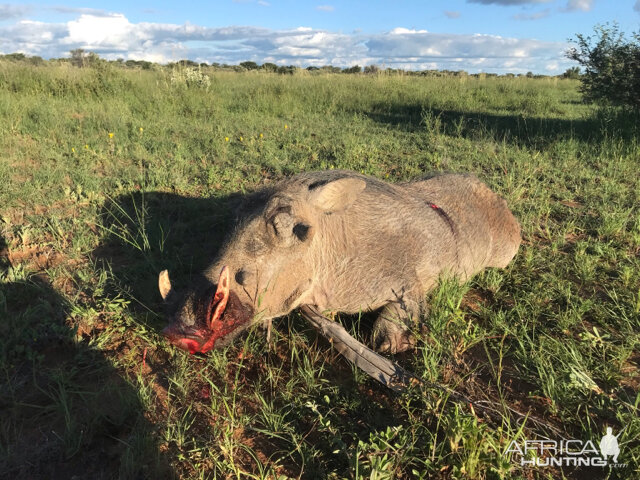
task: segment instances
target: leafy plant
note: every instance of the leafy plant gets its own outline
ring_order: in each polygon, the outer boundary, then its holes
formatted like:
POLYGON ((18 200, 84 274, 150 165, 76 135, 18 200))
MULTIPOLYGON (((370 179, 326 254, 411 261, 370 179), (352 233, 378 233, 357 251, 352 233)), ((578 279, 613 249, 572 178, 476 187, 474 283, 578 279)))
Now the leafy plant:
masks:
POLYGON ((596 27, 594 36, 577 35, 573 42, 578 45, 568 50, 567 57, 578 62, 586 70, 581 78, 582 84, 581 90, 587 99, 602 101, 615 105, 640 109, 640 32, 632 34, 629 40, 619 29, 617 24, 596 27))

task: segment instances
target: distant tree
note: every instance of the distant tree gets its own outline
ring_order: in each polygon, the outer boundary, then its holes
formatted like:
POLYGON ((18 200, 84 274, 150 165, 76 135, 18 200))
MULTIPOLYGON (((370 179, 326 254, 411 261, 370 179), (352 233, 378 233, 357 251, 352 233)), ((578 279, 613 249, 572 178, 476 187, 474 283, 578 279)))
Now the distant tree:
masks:
POLYGON ((346 68, 345 68, 341 71, 344 73, 350 74, 361 73, 362 69, 360 66, 356 65, 354 66, 346 68))
POLYGON ((41 65, 45 62, 43 58, 39 56, 29 56, 27 60, 31 65, 41 65))
POLYGON ((78 49, 74 49, 70 51, 71 59, 71 63, 73 66, 80 67, 80 68, 85 66, 84 64, 85 52, 83 49, 79 48, 78 49))
POLYGON ((279 66, 277 69, 277 73, 282 74, 293 74, 296 72, 297 68, 296 66, 291 65, 289 66, 279 66))
POLYGON ((261 69, 262 69, 269 72, 276 72, 278 68, 278 67, 276 64, 267 62, 267 63, 262 64, 261 69))
POLYGON ((526 77, 529 78, 533 78, 534 76, 533 72, 529 71, 526 73, 526 77))
POLYGON ((7 60, 16 61, 23 61, 26 59, 26 55, 22 53, 13 53, 9 54, 3 55, 3 58, 7 60))
POLYGON ((182 59, 177 62, 177 64, 183 67, 197 67, 200 65, 196 62, 188 59, 182 59))
POLYGON ((578 33, 573 41, 577 46, 567 50, 567 57, 579 63, 585 70, 581 78, 581 90, 585 98, 589 100, 603 101, 612 105, 631 107, 640 111, 640 31, 633 34, 631 39, 627 39, 624 34, 620 32, 617 24, 598 26, 594 28, 595 36, 585 36, 578 33))
POLYGON ((81 68, 85 67, 89 67, 97 65, 100 61, 100 57, 94 52, 88 52, 83 49, 79 48, 70 51, 70 61, 72 65, 81 68))
POLYGON ((366 74, 377 74, 380 70, 378 66, 374 64, 366 66, 365 65, 364 72, 366 74))
POLYGON ((563 78, 572 79, 579 79, 580 77, 580 67, 569 67, 562 75, 563 78))
POLYGON ((259 66, 256 62, 250 61, 243 61, 245 62, 241 62, 239 65, 247 70, 255 70, 259 68, 259 66))
MULTIPOLYGON (((151 70, 154 64, 151 62, 143 60, 128 60, 123 64, 128 68, 140 68, 144 70, 151 70)), ((171 64, 174 68, 177 64, 171 64)))
POLYGON ((25 62, 34 65, 41 65, 46 61, 39 56, 28 56, 22 53, 11 53, 4 55, 0 55, 0 59, 11 61, 21 62, 25 62))

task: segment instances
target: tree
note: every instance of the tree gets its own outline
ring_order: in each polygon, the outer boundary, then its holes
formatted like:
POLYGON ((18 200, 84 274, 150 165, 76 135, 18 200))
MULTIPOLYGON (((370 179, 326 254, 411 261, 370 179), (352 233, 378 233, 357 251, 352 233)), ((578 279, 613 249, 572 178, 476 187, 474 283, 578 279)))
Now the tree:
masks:
POLYGON ((25 54, 21 53, 9 53, 11 54, 4 55, 3 58, 8 60, 17 61, 23 61, 27 58, 25 54))
POLYGON ((366 66, 365 65, 364 72, 366 74, 377 74, 380 70, 378 66, 374 64, 366 66))
POLYGON ((256 62, 250 61, 245 61, 238 64, 247 70, 255 70, 259 68, 258 64, 256 62))
POLYGON ((195 68, 199 66, 200 65, 196 62, 189 59, 182 59, 177 62, 177 64, 183 67, 190 67, 195 68))
POLYGON ((566 70, 563 74, 563 78, 572 79, 579 79, 580 77, 580 67, 571 67, 566 70))
POLYGON ((100 61, 100 57, 94 52, 87 52, 80 48, 70 51, 71 58, 70 60, 72 65, 80 68, 85 67, 96 66, 100 61))
POLYGON ((71 64, 77 67, 83 67, 84 65, 85 50, 78 48, 70 51, 71 59, 71 64))
POLYGON ((282 74, 293 74, 297 71, 297 67, 292 65, 288 65, 290 66, 279 66, 277 69, 277 73, 282 74))
POLYGON ((345 68, 341 71, 344 73, 351 74, 357 73, 361 73, 362 69, 360 66, 356 65, 348 68, 345 68))
POLYGON ((584 36, 579 33, 573 41, 577 46, 567 51, 567 57, 579 63, 585 70, 581 78, 581 90, 586 99, 600 101, 614 105, 629 107, 640 110, 640 32, 632 34, 632 38, 628 39, 620 32, 617 24, 595 27, 595 36, 584 36))

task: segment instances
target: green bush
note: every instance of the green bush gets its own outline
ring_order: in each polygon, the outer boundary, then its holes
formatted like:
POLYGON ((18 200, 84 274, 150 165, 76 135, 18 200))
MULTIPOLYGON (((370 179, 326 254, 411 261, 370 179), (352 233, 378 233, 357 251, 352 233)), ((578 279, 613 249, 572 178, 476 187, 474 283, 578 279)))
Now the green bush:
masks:
POLYGON ((640 111, 640 32, 632 34, 632 38, 628 40, 615 23, 613 26, 599 26, 595 28, 596 36, 585 36, 578 34, 573 42, 578 45, 568 50, 567 57, 578 62, 586 70, 581 78, 582 84, 581 90, 586 99, 600 101, 613 105, 629 107, 640 111))

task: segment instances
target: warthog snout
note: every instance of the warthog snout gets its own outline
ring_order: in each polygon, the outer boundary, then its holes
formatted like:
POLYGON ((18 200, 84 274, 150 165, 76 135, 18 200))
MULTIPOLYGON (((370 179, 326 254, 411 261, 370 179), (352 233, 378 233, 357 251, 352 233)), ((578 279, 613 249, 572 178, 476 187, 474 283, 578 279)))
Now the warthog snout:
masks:
MULTIPOLYGON (((183 306, 180 318, 167 326, 162 332, 169 341, 180 348, 191 353, 206 353, 223 342, 228 343, 230 336, 235 336, 242 331, 242 327, 251 321, 252 315, 250 309, 242 305, 236 295, 229 292, 229 269, 225 266, 221 272, 217 284, 207 294, 201 295, 203 302, 197 305, 193 298, 188 304, 183 306), (192 311, 187 313, 184 309, 192 308, 192 311)), ((159 275, 159 288, 165 300, 172 295, 172 291, 168 274, 166 270, 159 275)))

